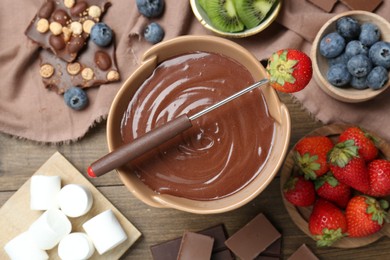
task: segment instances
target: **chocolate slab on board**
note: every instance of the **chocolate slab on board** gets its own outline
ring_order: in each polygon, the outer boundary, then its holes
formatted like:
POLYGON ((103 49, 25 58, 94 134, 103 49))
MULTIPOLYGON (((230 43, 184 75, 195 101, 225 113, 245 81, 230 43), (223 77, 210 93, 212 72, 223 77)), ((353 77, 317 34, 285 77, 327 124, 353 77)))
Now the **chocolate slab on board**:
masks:
POLYGON ((327 12, 331 12, 334 6, 337 2, 339 0, 306 0, 308 1, 325 11, 327 12))
POLYGON ((319 258, 313 254, 311 250, 304 244, 303 244, 287 259, 290 260, 318 260, 319 258))
POLYGON ((379 7, 379 5, 384 1, 382 0, 340 0, 340 1, 351 9, 354 10, 362 10, 372 12, 377 8, 379 7))
MULTIPOLYGON (((223 224, 219 224, 198 232, 197 233, 209 236, 214 238, 214 241, 212 253, 211 260, 233 260, 234 258, 230 250, 226 247, 224 243, 228 236, 225 228, 223 224)), ((182 236, 174 239, 157 244, 150 247, 151 253, 154 260, 168 260, 177 259, 178 254, 180 247, 182 236)))
POLYGON ((262 252, 274 242, 282 236, 276 229, 269 221, 263 213, 258 215, 230 237, 229 239, 225 241, 226 246, 235 254, 243 260, 250 260, 254 259, 262 252))
POLYGON ((193 259, 202 260, 208 260, 211 258, 214 240, 214 238, 209 236, 197 233, 191 232, 185 232, 182 238, 177 260, 195 260, 193 259))
POLYGON ((107 0, 85 0, 81 1, 57 0, 45 0, 30 23, 25 32, 28 37, 45 49, 49 49, 59 57, 69 62, 75 60, 79 52, 84 48, 89 36, 91 27, 97 22, 101 21, 102 16, 111 3, 107 0))
POLYGON ((48 50, 42 50, 40 53, 40 73, 45 87, 55 91, 60 94, 64 93, 68 89, 73 86, 77 86, 84 88, 95 86, 119 80, 120 76, 116 63, 115 54, 115 45, 114 41, 107 47, 101 47, 97 45, 92 41, 88 43, 88 47, 79 55, 75 61, 71 62, 67 62, 56 56, 48 50))

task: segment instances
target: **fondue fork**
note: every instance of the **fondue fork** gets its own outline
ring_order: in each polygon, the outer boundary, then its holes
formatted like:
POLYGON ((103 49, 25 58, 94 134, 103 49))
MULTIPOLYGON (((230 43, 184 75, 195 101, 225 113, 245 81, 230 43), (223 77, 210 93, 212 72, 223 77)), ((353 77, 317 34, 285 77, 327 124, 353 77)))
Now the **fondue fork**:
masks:
POLYGON ((175 137, 184 131, 192 127, 192 121, 202 116, 247 93, 259 87, 269 83, 269 79, 265 78, 245 88, 222 100, 190 116, 186 114, 181 115, 173 120, 169 121, 163 125, 155 128, 129 143, 123 145, 94 162, 88 167, 87 172, 90 177, 98 177, 127 163, 137 158, 156 147, 175 137))

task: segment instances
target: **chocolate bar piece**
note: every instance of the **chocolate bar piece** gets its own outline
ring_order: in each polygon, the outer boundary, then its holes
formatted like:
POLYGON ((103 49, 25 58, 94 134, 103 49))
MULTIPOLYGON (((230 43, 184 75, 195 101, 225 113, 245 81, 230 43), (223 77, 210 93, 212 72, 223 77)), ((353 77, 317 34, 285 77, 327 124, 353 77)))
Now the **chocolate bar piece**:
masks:
MULTIPOLYGON (((214 242, 213 246, 211 260, 225 260, 234 259, 229 249, 228 250, 224 243, 227 238, 227 233, 225 228, 223 224, 217 225, 198 232, 197 233, 209 236, 214 238, 214 242)), ((183 237, 181 237, 154 245, 150 247, 151 253, 154 260, 168 260, 177 259, 178 254, 180 247, 181 242, 183 237)))
POLYGON ((115 52, 115 45, 113 41, 108 47, 101 47, 92 42, 90 42, 88 46, 76 60, 70 63, 59 58, 49 51, 47 50, 42 50, 40 54, 40 72, 43 82, 46 87, 55 91, 60 94, 64 93, 68 89, 73 86, 77 86, 84 88, 103 84, 119 80, 120 76, 116 65, 115 52))
POLYGON ((63 0, 59 1, 53 0, 45 0, 25 32, 28 37, 45 49, 49 49, 59 57, 68 62, 75 60, 79 53, 85 46, 93 25, 101 20, 103 14, 111 3, 106 0, 87 0, 81 1, 63 0))
POLYGON ((211 258, 213 245, 214 241, 214 238, 204 235, 192 232, 185 232, 182 238, 177 260, 191 260, 195 259, 200 260, 208 260, 211 258))
POLYGON ((331 12, 334 6, 337 2, 339 0, 306 0, 308 1, 325 11, 327 12, 331 12))
POLYGON ((311 250, 304 244, 300 246, 297 251, 296 251, 287 259, 290 260, 318 260, 319 258, 313 254, 311 250))
POLYGON ((279 238, 268 247, 262 252, 261 251, 260 255, 255 258, 255 260, 262 260, 281 259, 281 252, 282 242, 282 238, 279 238))
POLYGON ((227 240, 225 242, 226 246, 234 253, 243 260, 249 260, 254 259, 262 252, 274 242, 282 236, 269 221, 264 214, 259 214, 252 220, 239 230, 235 233, 227 240))
POLYGON ((362 10, 372 12, 384 1, 382 0, 340 0, 340 1, 351 9, 354 10, 362 10))

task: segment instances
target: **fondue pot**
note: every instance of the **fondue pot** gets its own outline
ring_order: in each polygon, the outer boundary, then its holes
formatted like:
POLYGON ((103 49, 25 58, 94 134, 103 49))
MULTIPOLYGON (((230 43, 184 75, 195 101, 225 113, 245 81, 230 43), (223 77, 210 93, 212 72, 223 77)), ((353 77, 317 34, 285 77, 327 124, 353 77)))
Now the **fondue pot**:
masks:
MULTIPOLYGON (((273 137, 267 158, 258 174, 252 178, 243 188, 227 196, 208 200, 191 199, 179 196, 159 193, 147 186, 137 175, 131 167, 124 166, 117 169, 120 179, 132 194, 145 203, 151 206, 161 208, 172 208, 188 212, 203 214, 220 213, 235 209, 249 202, 261 193, 273 179, 281 166, 286 155, 290 138, 291 124, 287 108, 280 100, 275 90, 267 85, 260 88, 265 101, 269 115, 274 120, 273 137)), ((122 134, 123 116, 127 113, 128 107, 133 98, 137 98, 135 94, 139 87, 151 76, 158 65, 165 61, 181 55, 197 52, 215 53, 229 58, 240 64, 247 69, 252 76, 254 81, 260 81, 266 77, 266 71, 256 58, 249 52, 239 45, 229 40, 213 36, 182 36, 158 44, 149 49, 143 56, 141 65, 124 83, 117 94, 110 109, 107 121, 107 139, 110 152, 116 150, 123 145, 122 134)), ((242 174, 237 171, 237 178, 242 174)), ((240 111, 231 111, 235 113, 240 111)))

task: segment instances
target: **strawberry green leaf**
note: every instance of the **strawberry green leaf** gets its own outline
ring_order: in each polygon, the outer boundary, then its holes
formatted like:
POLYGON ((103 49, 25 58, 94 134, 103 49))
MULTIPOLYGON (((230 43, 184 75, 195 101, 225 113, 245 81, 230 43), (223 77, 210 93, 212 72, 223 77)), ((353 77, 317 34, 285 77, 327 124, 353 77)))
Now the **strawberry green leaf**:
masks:
POLYGON ((272 59, 270 59, 269 64, 267 71, 270 76, 270 81, 272 82, 276 82, 281 85, 283 86, 286 82, 294 84, 296 80, 294 76, 292 75, 294 71, 294 66, 299 62, 296 60, 291 60, 287 58, 287 49, 280 54, 276 53, 272 54, 272 59))
POLYGON ((376 222, 380 225, 383 225, 384 221, 387 221, 387 214, 381 206, 381 204, 374 198, 367 196, 365 196, 366 200, 365 201, 367 205, 366 213, 367 211, 367 213, 372 215, 371 219, 376 222))
POLYGON ((358 151, 358 146, 356 146, 354 140, 350 139, 351 140, 346 140, 345 142, 341 142, 335 145, 333 149, 329 152, 328 159, 330 163, 339 167, 345 167, 349 162, 352 158, 357 157, 359 156, 358 151))
POLYGON ((300 155, 299 152, 295 152, 294 155, 294 159, 299 168, 303 173, 306 179, 316 180, 317 176, 315 172, 321 168, 321 164, 317 163, 318 157, 319 156, 315 155, 312 156, 308 153, 303 154, 303 156, 300 155))
POLYGON ((316 243, 318 247, 325 247, 330 246, 335 242, 347 235, 345 234, 343 234, 341 228, 336 229, 336 230, 325 228, 322 231, 322 235, 318 235, 314 236, 314 238, 317 242, 316 243))

